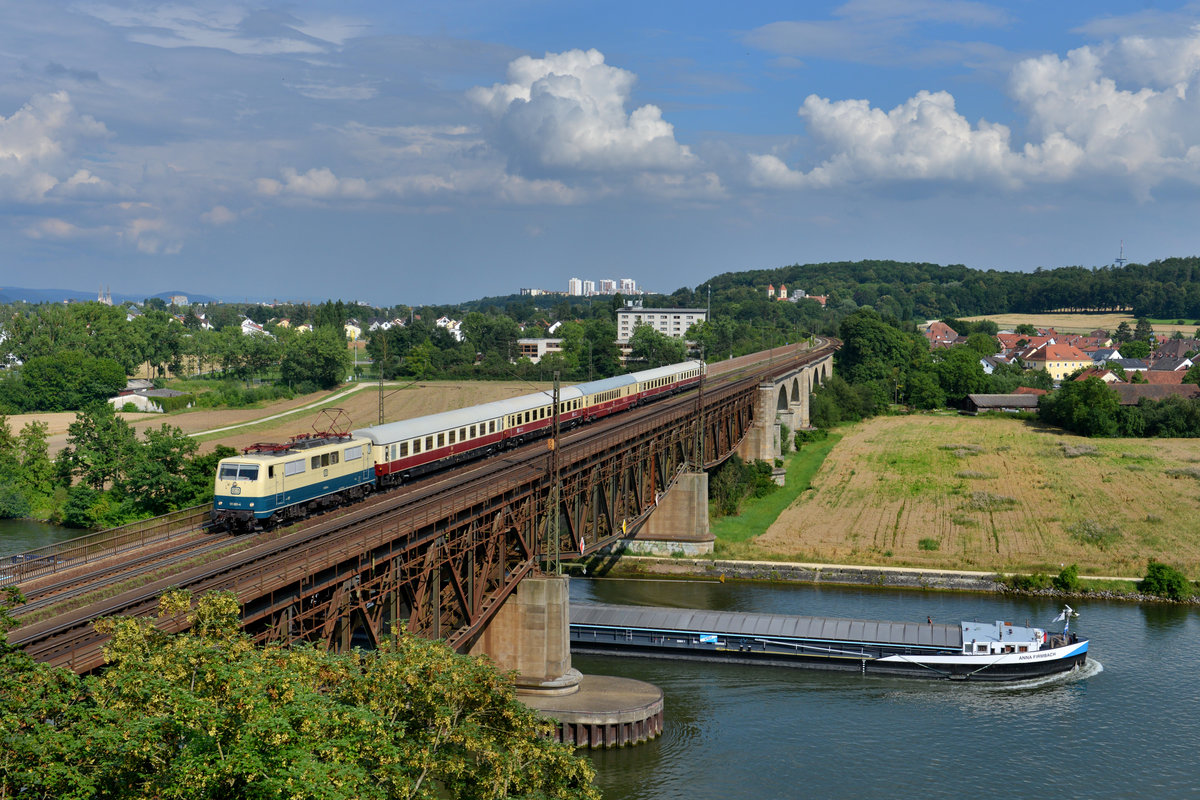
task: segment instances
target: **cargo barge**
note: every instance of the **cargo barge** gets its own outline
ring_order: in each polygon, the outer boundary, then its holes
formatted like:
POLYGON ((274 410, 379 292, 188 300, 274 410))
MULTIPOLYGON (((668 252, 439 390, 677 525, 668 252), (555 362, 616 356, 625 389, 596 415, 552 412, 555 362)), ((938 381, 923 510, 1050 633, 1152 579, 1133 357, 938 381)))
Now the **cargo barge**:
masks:
POLYGON ((961 622, 955 624, 875 621, 836 618, 595 604, 571 604, 570 635, 572 652, 749 663, 853 671, 865 674, 976 681, 1014 681, 1072 670, 1087 663, 1088 641, 1067 630, 1073 612, 1068 606, 1057 619, 1067 621, 1061 634, 999 620, 993 623, 961 622))

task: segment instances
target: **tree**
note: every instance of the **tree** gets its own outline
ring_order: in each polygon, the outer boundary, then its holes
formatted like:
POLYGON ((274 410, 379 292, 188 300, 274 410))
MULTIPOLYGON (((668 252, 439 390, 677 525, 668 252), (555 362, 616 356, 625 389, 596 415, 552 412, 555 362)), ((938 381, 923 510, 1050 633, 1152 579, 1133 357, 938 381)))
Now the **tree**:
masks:
POLYGON ((330 326, 316 328, 312 333, 292 337, 287 342, 280 367, 281 380, 292 386, 311 383, 322 389, 330 389, 342 383, 351 369, 352 360, 346 345, 346 339, 342 329, 330 326))
POLYGON ((1121 345, 1120 350, 1122 355, 1127 358, 1145 359, 1149 357, 1151 350, 1151 346, 1147 340, 1134 339, 1121 345))
POLYGON ((117 362, 107 358, 97 358, 80 351, 66 351, 50 355, 34 357, 25 364, 20 373, 24 407, 29 410, 60 411, 77 410, 89 404, 113 397, 126 385, 126 374, 117 362))
POLYGON ((121 469, 121 474, 114 487, 122 495, 130 499, 139 511, 154 516, 179 508, 190 495, 186 467, 200 445, 177 427, 163 423, 159 429, 147 428, 144 433, 144 441, 127 449, 128 455, 121 469))
POLYGON ((130 449, 137 445, 132 427, 117 415, 111 404, 103 402, 94 404, 75 415, 77 419, 68 426, 67 446, 62 452, 62 456, 84 483, 93 489, 100 490, 120 477, 123 461, 130 449))
POLYGON ((1018 324, 1014 329, 1014 333, 1024 336, 1037 336, 1037 330, 1034 325, 1027 323, 1018 324))
POLYGON ((1040 398, 1038 410, 1039 416, 1049 422, 1084 436, 1115 436, 1118 432, 1119 402, 1116 394, 1100 378, 1093 377, 1083 381, 1072 381, 1065 383, 1057 390, 1040 398))
POLYGON ((1123 344, 1132 340, 1133 338, 1133 334, 1129 325, 1128 322, 1123 320, 1118 326, 1113 338, 1118 344, 1123 344))
POLYGON ((630 360, 644 362, 646 368, 653 368, 681 362, 686 357, 686 346, 682 340, 672 338, 645 324, 638 324, 634 329, 630 339, 630 360))
POLYGON ((21 461, 20 474, 20 482, 34 496, 49 496, 53 489, 54 466, 49 457, 47 438, 48 427, 47 423, 35 420, 26 423, 18 434, 17 443, 21 461))
POLYGON ((1154 330, 1152 325, 1145 317, 1137 318, 1135 329, 1133 335, 1133 339, 1137 341, 1149 342, 1154 339, 1154 330))
POLYGON ((484 660, 457 655, 444 644, 404 635, 372 652, 329 653, 310 645, 257 647, 241 630, 237 598, 227 592, 200 597, 193 609, 187 592, 170 592, 159 600, 160 617, 187 613, 191 628, 183 634, 167 635, 147 619, 119 618, 98 621, 96 628, 111 638, 105 652, 108 666, 102 675, 84 678, 36 664, 19 651, 5 650, 0 678, 0 737, 7 749, 0 770, 0 795, 17 797, 220 798, 456 798, 598 798, 589 762, 545 737, 548 724, 516 700, 514 687, 484 660))
POLYGON ((948 402, 952 404, 961 403, 968 394, 981 392, 987 386, 987 378, 983 370, 978 351, 968 346, 960 346, 946 349, 938 352, 934 365, 935 374, 948 402))

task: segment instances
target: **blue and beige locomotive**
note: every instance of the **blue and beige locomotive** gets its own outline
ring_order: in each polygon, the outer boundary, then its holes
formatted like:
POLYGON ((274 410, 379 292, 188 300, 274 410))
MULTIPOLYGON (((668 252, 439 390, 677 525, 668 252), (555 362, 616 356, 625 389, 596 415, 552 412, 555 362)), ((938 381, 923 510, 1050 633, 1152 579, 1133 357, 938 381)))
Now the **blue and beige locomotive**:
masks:
POLYGON ((212 522, 219 527, 242 530, 256 530, 290 522, 331 507, 361 499, 375 490, 375 468, 372 442, 348 435, 332 433, 298 436, 283 444, 261 443, 245 448, 242 455, 220 460, 216 476, 212 522))
MULTIPOLYGON (((285 444, 263 443, 246 448, 241 455, 219 461, 212 517, 215 526, 239 530, 256 530, 284 524, 335 506, 359 500, 375 490, 391 487, 411 478, 468 459, 485 456, 550 434, 555 410, 552 393, 544 391, 505 400, 344 432, 326 432, 295 437, 285 444)), ((700 360, 682 363, 565 387, 559 393, 559 426, 568 428, 699 385, 706 368, 700 360)))

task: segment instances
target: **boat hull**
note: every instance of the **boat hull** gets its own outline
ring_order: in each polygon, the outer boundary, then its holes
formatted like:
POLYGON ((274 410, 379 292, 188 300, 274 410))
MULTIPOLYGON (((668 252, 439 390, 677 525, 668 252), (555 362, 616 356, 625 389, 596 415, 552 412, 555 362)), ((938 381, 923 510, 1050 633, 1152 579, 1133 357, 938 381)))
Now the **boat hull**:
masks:
POLYGON ((572 637, 572 654, 595 654, 778 666, 941 680, 966 680, 978 682, 1020 681, 1069 671, 1087 664, 1087 641, 1065 648, 1023 654, 924 656, 887 656, 880 658, 808 655, 765 651, 716 648, 701 650, 689 647, 643 646, 614 642, 601 642, 572 637))

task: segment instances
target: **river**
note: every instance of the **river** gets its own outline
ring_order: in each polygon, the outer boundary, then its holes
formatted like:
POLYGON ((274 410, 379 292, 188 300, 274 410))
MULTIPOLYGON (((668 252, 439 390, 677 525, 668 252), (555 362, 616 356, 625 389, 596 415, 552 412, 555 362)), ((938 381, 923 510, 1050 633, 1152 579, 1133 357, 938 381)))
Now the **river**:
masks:
MULTIPOLYGON (((1012 684, 968 684, 729 664, 575 655, 572 662, 581 672, 626 676, 651 682, 665 691, 665 731, 658 740, 631 749, 591 752, 605 799, 620 799, 956 797, 1153 798, 1200 796, 1200 769, 1194 756, 1200 746, 1200 609, 1079 599, 1072 628, 1091 639, 1089 665, 1075 674, 1012 684)), ((1028 622, 1048 628, 1061 607, 1051 600, 964 593, 895 591, 877 589, 697 582, 572 579, 571 602, 599 602, 876 619, 954 622, 965 620, 1028 622)))
POLYGON ((0 558, 7 560, 8 556, 87 534, 89 531, 62 527, 32 520, 18 519, 0 519, 0 558))

